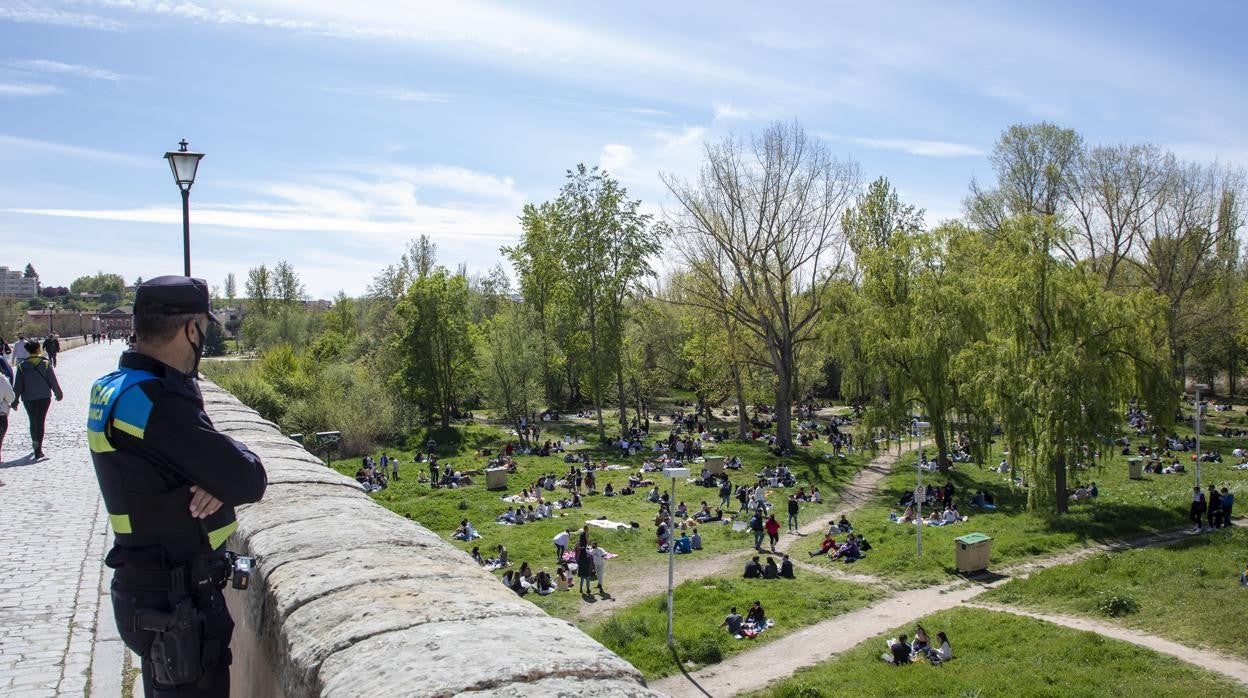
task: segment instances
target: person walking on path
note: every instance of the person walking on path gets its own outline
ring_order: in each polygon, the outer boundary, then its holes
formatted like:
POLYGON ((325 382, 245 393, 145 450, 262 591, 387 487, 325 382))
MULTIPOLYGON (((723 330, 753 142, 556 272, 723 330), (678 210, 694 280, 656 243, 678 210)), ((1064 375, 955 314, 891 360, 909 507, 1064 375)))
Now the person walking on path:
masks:
POLYGON ((798 533, 799 528, 798 521, 798 514, 800 510, 800 506, 796 494, 790 496, 788 504, 788 532, 794 534, 798 533))
POLYGON ((86 434, 97 478, 116 540, 104 562, 115 570, 110 590, 117 629, 125 645, 140 656, 144 696, 228 697, 233 622, 221 591, 234 567, 223 544, 238 527, 235 506, 260 501, 268 484, 261 459, 243 444, 217 431, 205 410, 197 379, 208 324, 217 321, 210 312, 208 287, 202 279, 164 275, 140 285, 136 293, 134 322, 137 339, 134 350, 122 354, 118 369, 98 379, 91 389, 86 434))
POLYGON ((52 367, 57 367, 57 356, 60 351, 60 344, 56 333, 52 333, 43 341, 43 350, 52 367))
POLYGON ((773 514, 769 515, 765 523, 765 529, 768 536, 771 552, 776 552, 776 545, 779 539, 780 524, 773 514))
POLYGON ((30 433, 35 459, 44 459, 43 444, 46 418, 53 395, 57 401, 63 400, 63 394, 54 370, 44 357, 40 355, 40 343, 36 340, 28 340, 23 344, 28 356, 19 364, 13 389, 15 397, 10 406, 15 409, 19 402, 23 403, 28 417, 30 433))
POLYGON ((755 550, 761 552, 761 547, 765 530, 765 524, 761 507, 755 510, 750 522, 750 527, 754 536, 754 546, 755 550))
POLYGON ((8 428, 8 416, 10 409, 10 405, 16 398, 13 388, 6 377, 0 375, 0 464, 4 463, 2 455, 3 440, 8 428))
POLYGON ((9 344, 5 341, 3 337, 0 337, 0 374, 7 378, 11 385, 14 378, 13 369, 9 362, 9 358, 12 354, 12 349, 9 344))
POLYGON ((605 570, 605 557, 606 551, 599 546, 595 540, 591 545, 590 555, 593 562, 597 584, 597 589, 599 593, 604 594, 603 582, 605 570))
POLYGON ((1207 517, 1208 525, 1211 530, 1215 530, 1221 526, 1222 510, 1221 498, 1215 485, 1210 484, 1207 499, 1207 517))
POLYGON ((13 365, 14 369, 29 355, 29 351, 26 347, 27 340, 24 334, 19 333, 17 340, 13 346, 13 365))

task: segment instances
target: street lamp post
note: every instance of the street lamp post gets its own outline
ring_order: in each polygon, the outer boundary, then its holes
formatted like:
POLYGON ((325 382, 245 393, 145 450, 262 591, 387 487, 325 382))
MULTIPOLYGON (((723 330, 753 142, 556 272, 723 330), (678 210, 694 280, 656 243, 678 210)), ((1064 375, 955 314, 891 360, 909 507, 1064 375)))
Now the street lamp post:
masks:
POLYGON ((1198 489, 1201 483, 1201 455, 1200 440, 1202 428, 1201 411, 1201 392, 1209 390, 1209 385, 1199 383, 1194 385, 1195 393, 1195 407, 1194 426, 1196 445, 1195 484, 1198 489))
POLYGON ((183 209, 184 276, 191 276, 190 256, 189 197, 191 187, 195 180, 198 165, 204 154, 188 150, 189 144, 185 138, 179 142, 179 150, 166 152, 164 156, 168 161, 175 180, 181 190, 183 209))
POLYGON ((47 303, 48 321, 48 332, 50 336, 53 332, 53 322, 55 307, 55 303, 47 303))
POLYGON ((914 425, 917 438, 918 453, 916 459, 916 487, 915 491, 916 513, 916 553, 919 558, 922 554, 922 528, 923 524, 922 511, 922 500, 923 496, 922 485, 922 442, 923 430, 930 427, 930 423, 925 421, 916 421, 914 425))
MULTIPOLYGON (((675 523, 674 516, 670 516, 670 520, 668 545, 669 549, 669 562, 667 594, 667 643, 670 650, 675 651, 673 635, 673 606, 674 584, 674 556, 675 538, 674 531, 675 523)), ((666 468, 662 471, 664 477, 671 481, 671 492, 668 509, 669 515, 674 509, 676 482, 678 478, 688 478, 690 473, 689 468, 666 468)))

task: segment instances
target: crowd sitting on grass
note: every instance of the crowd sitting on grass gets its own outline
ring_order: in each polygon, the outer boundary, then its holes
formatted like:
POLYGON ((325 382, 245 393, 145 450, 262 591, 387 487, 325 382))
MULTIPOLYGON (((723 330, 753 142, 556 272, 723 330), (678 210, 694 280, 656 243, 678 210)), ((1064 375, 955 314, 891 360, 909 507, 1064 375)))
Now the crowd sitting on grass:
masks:
POLYGON ((907 642, 907 636, 903 634, 896 638, 886 641, 889 650, 881 655, 881 659, 895 666, 901 666, 926 659, 932 664, 938 666, 944 662, 952 660, 953 656, 951 645, 945 631, 937 632, 935 644, 931 641, 922 625, 917 625, 913 641, 907 642))
POLYGON ((746 563, 743 574, 743 579, 777 579, 782 578, 795 579, 794 567, 788 554, 781 554, 781 563, 777 564, 775 557, 767 556, 765 565, 759 561, 760 556, 755 555, 746 563))
POLYGON ((729 608, 729 613, 717 627, 727 629, 729 634, 738 639, 753 638, 775 623, 767 619, 760 601, 755 600, 744 618, 738 614, 736 605, 729 608))

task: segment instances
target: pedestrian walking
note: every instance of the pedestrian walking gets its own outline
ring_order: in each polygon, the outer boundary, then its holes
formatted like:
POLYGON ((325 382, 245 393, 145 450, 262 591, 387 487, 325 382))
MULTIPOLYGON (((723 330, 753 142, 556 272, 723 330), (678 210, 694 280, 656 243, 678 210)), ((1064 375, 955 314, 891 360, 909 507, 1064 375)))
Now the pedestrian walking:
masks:
POLYGON ((24 334, 19 333, 17 340, 13 345, 13 365, 14 369, 29 355, 29 351, 26 347, 27 339, 24 334))
POLYGON ((1200 532, 1202 524, 1202 517, 1206 509, 1204 496, 1199 486, 1194 486, 1193 491, 1192 500, 1189 513, 1189 518, 1195 526, 1195 532, 1200 532))
POLYGON ((765 525, 765 529, 768 535, 771 552, 776 552, 776 545, 779 539, 778 532, 779 534, 780 524, 776 519, 774 514, 768 516, 765 525))
POLYGON ((43 341, 43 351, 53 368, 57 367, 57 357, 60 351, 60 343, 57 335, 54 331, 43 341))
POLYGON ((788 530, 790 533, 797 534, 799 529, 798 522, 798 516, 800 509, 800 504, 796 494, 790 496, 788 504, 788 530))
POLYGON ((12 349, 9 344, 5 341, 3 337, 0 337, 0 374, 7 378, 11 385, 14 378, 13 369, 9 362, 12 353, 12 349))
POLYGON ((1210 484, 1207 499, 1207 517, 1208 525, 1211 530, 1221 527, 1222 511, 1222 507, 1221 498, 1215 485, 1210 484))
MULTIPOLYGON (((396 482, 400 480, 400 459, 396 457, 389 459, 392 480, 396 482)), ((383 453, 383 459, 388 457, 383 453)))
POLYGON ((750 523, 750 527, 754 535, 754 548, 761 553, 761 547, 765 530, 765 526, 763 516, 762 507, 755 509, 750 523))
POLYGON ((599 593, 605 594, 603 583, 605 571, 605 559, 606 551, 599 546, 595 540, 591 545, 590 555, 593 562, 597 584, 597 589, 599 593))
POLYGON ((579 544, 576 548, 576 556, 577 572, 579 583, 578 588, 581 594, 588 596, 592 594, 592 580, 594 572, 594 564, 588 548, 579 544))
POLYGON ((15 397, 10 406, 15 409, 19 402, 23 403, 28 419, 34 455, 36 459, 44 458, 43 444, 46 418, 53 395, 57 401, 63 400, 63 394, 54 370, 42 355, 39 341, 31 339, 25 342, 24 347, 28 355, 18 367, 13 388, 15 397))
POLYGON ((7 431, 8 425, 8 417, 10 409, 10 404, 17 398, 7 377, 1 376, 0 375, 0 464, 3 464, 2 450, 4 437, 7 431))

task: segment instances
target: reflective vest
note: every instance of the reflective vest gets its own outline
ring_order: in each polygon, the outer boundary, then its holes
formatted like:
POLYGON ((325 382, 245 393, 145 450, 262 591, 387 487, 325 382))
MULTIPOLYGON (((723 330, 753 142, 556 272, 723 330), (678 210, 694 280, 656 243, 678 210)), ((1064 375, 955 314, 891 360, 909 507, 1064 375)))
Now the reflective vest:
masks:
POLYGON ((162 547, 168 564, 185 562, 195 555, 219 549, 237 526, 233 508, 225 505, 206 519, 195 519, 189 514, 190 484, 174 471, 131 449, 117 447, 117 432, 144 441, 150 421, 160 417, 153 413, 153 401, 140 385, 159 377, 147 371, 124 367, 97 380, 91 388, 87 428, 92 460, 118 547, 127 548, 162 547))

